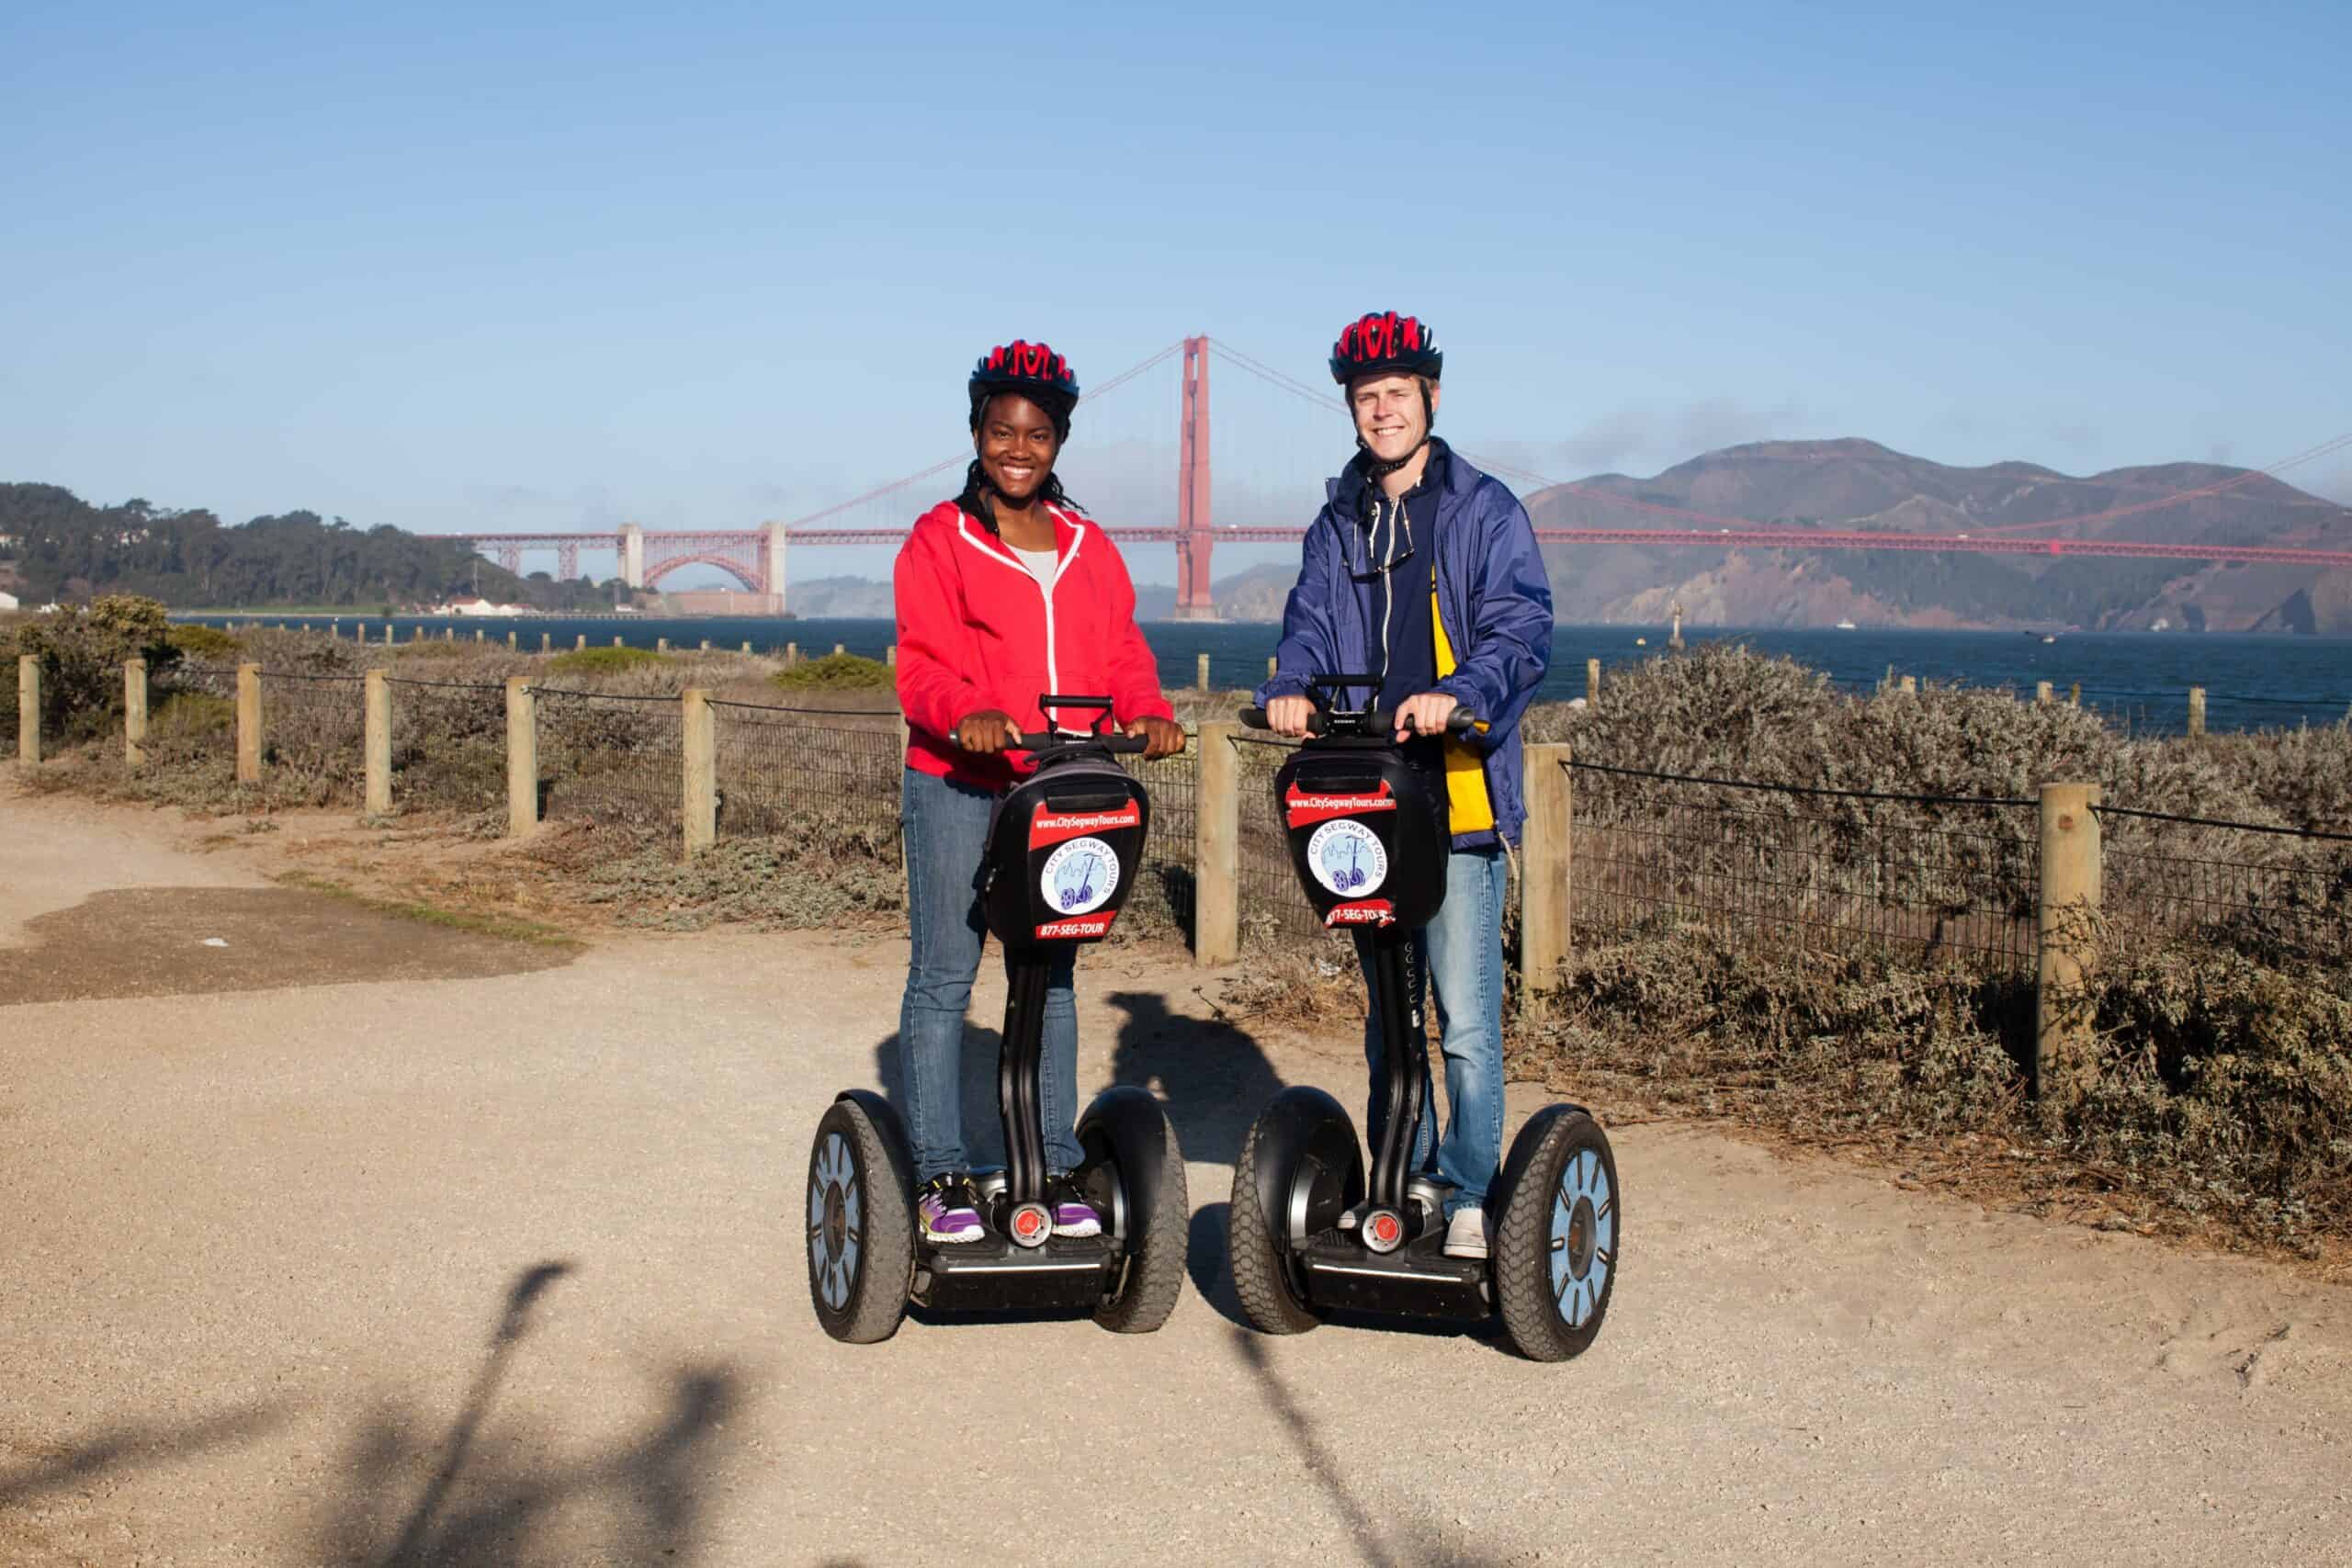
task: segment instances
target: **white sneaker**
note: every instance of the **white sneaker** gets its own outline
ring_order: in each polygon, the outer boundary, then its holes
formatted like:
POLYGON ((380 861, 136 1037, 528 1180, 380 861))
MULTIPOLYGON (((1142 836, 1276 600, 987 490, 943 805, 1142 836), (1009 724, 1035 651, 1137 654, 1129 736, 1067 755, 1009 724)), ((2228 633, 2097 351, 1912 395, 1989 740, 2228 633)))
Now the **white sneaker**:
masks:
POLYGON ((1449 1224, 1442 1252, 1448 1257, 1483 1258, 1489 1255, 1486 1217, 1482 1208, 1468 1205, 1457 1212, 1449 1224))

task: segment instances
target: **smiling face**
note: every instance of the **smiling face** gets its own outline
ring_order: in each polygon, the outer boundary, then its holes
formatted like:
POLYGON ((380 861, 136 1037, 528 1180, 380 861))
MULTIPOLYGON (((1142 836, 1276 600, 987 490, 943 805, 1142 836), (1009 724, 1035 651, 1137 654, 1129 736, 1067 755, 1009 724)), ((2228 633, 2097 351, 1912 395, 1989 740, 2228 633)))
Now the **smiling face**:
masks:
POLYGON ((1349 386, 1349 401, 1357 432, 1377 460, 1394 463, 1410 455, 1426 438, 1442 389, 1434 383, 1429 386, 1425 411, 1421 379, 1400 373, 1359 378, 1349 386))
POLYGON ((1051 418, 1034 402, 1015 393, 999 393, 982 409, 975 438, 976 449, 987 477, 1000 496, 1018 507, 1035 496, 1051 473, 1060 445, 1051 418))

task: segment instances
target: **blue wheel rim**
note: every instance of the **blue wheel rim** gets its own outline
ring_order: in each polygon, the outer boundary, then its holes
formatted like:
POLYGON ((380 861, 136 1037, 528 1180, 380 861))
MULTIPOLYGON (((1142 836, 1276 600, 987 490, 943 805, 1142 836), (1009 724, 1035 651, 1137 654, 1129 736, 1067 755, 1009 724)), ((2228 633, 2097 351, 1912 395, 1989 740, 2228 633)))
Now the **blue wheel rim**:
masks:
POLYGON ((1556 1311, 1570 1328, 1582 1329, 1594 1320, 1605 1297, 1616 1248, 1616 1211, 1608 1169, 1597 1149, 1579 1148, 1564 1169, 1553 1196, 1550 1217, 1549 1280, 1556 1311))
POLYGON ((808 1235, 812 1284, 822 1304, 832 1313, 846 1311, 855 1281, 862 1246, 862 1196, 850 1145, 840 1132, 828 1133, 812 1166, 808 1195, 808 1235))

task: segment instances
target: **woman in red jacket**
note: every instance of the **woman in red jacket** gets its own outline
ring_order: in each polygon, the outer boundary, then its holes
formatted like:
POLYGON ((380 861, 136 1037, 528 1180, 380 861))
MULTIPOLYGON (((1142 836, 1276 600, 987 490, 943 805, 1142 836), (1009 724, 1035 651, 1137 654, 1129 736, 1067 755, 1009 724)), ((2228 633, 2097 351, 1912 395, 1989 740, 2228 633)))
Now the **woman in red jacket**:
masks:
MULTIPOLYGON (((968 383, 975 454, 962 495, 922 514, 898 558, 893 574, 899 641, 898 693, 910 731, 901 800, 911 944, 899 1040, 921 1191, 918 1206, 926 1238, 935 1243, 974 1242, 984 1235, 961 1136, 960 1073, 965 1014, 986 939, 977 885, 992 802, 1027 765, 1014 761, 1024 736, 1047 732, 1059 719, 1038 707, 1041 694, 1111 694, 1114 722, 1148 739, 1148 758, 1180 752, 1185 739, 1160 691, 1156 662, 1136 623, 1134 588, 1113 541, 1071 503, 1053 472, 1080 390, 1066 361, 1043 344, 1015 341, 980 359, 968 383)), ((1098 1235, 1102 1221, 1067 1176, 1083 1158, 1074 1135, 1077 1028, 1072 981, 1075 949, 1062 948, 1051 972, 1044 1021, 1042 1092, 1056 1234, 1098 1235)), ((1072 711, 1069 728, 1082 728, 1092 715, 1072 711)))

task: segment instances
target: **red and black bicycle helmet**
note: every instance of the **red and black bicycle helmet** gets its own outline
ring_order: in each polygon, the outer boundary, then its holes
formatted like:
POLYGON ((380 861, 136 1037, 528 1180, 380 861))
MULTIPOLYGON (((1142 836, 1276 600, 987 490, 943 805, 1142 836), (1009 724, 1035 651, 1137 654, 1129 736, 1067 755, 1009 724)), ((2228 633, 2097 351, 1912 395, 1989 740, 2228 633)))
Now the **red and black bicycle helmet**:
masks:
POLYGON ((1053 421, 1059 438, 1067 439, 1070 414, 1080 396, 1080 386, 1066 358, 1046 344, 1017 340, 993 348, 978 360, 968 382, 971 425, 976 430, 988 400, 998 393, 1014 392, 1035 403, 1053 421))
POLYGON ((1367 313, 1351 323, 1340 333, 1329 364, 1335 381, 1343 386, 1359 378, 1371 375, 1401 374, 1424 377, 1432 381, 1441 379, 1442 355, 1432 329, 1414 317, 1386 311, 1367 313))

